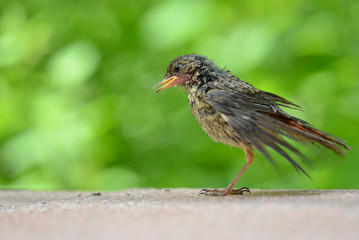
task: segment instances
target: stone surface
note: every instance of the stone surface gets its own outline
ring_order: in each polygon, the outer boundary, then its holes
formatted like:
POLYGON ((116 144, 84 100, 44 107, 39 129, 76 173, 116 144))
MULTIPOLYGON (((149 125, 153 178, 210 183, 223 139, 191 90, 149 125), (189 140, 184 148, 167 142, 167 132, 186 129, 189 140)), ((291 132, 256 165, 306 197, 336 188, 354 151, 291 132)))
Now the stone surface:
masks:
POLYGON ((6 190, 0 191, 0 240, 34 239, 38 240, 47 239, 84 239, 88 240, 99 239, 251 239, 358 239, 359 233, 359 190, 253 190, 251 195, 219 197, 198 196, 199 189, 134 189, 117 192, 103 192, 99 193, 83 192, 47 192, 6 190))

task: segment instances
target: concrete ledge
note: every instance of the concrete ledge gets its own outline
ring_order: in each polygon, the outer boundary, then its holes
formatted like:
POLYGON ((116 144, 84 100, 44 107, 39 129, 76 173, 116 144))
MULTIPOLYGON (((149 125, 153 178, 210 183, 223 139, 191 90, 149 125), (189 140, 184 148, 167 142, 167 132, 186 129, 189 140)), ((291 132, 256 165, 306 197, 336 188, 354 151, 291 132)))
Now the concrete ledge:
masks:
POLYGON ((276 239, 358 239, 359 233, 359 190, 252 190, 252 194, 247 194, 242 196, 212 197, 198 196, 199 189, 135 189, 116 192, 103 192, 99 194, 88 192, 49 192, 0 190, 0 240, 35 239, 84 239, 88 240, 97 239, 171 239, 276 239))

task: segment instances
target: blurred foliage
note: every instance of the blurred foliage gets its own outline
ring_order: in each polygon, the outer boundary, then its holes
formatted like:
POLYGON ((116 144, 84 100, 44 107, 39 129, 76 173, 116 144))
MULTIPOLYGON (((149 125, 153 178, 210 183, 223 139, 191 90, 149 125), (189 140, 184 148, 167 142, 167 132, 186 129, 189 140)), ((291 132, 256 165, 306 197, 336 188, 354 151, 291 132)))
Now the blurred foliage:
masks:
POLYGON ((169 61, 180 54, 195 53, 206 55, 244 80, 263 90, 274 92, 302 106, 304 111, 289 112, 308 121, 318 128, 344 139, 355 150, 343 158, 325 149, 295 144, 315 162, 309 171, 314 181, 297 174, 286 160, 274 154, 280 167, 277 171, 259 154, 238 185, 256 188, 358 188, 359 150, 359 28, 359 2, 355 0, 231 1, 213 1, 107 0, 103 1, 49 0, 1 0, 0 5, 0 182, 1 188, 112 190, 134 187, 224 187, 232 180, 244 163, 242 150, 215 143, 206 136, 192 116, 184 93, 173 88, 154 95, 151 87, 162 79, 169 61))

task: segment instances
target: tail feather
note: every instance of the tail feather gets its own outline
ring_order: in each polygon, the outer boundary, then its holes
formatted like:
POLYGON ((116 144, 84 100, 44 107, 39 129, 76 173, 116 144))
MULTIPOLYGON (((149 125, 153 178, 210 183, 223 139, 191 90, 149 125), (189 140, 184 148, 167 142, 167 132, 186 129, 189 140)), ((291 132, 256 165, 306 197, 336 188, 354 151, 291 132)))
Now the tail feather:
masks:
POLYGON ((295 135, 297 140, 301 141, 305 141, 316 142, 325 147, 333 151, 338 154, 346 154, 346 152, 343 148, 351 151, 353 150, 340 139, 330 135, 309 125, 309 124, 301 120, 288 115, 289 116, 279 115, 270 116, 283 123, 283 126, 287 125, 286 130, 287 133, 295 135))
POLYGON ((348 150, 352 151, 352 149, 347 145, 343 142, 343 140, 336 138, 322 131, 308 125, 309 124, 304 124, 300 122, 296 122, 292 121, 290 124, 292 127, 297 129, 304 133, 303 135, 306 139, 312 140, 332 150, 336 153, 341 154, 345 154, 346 152, 342 147, 343 147, 348 150))

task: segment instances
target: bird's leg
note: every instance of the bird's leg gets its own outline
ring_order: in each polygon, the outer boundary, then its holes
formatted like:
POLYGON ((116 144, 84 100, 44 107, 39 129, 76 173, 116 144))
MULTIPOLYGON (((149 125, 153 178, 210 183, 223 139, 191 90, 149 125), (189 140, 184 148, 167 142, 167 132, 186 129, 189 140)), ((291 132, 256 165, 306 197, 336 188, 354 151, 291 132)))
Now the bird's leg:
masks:
POLYGON ((253 153, 250 149, 246 147, 244 150, 246 158, 246 163, 235 178, 234 179, 228 186, 227 188, 223 189, 202 189, 199 194, 200 195, 220 196, 233 195, 241 195, 245 192, 250 192, 250 191, 247 187, 243 187, 238 189, 233 189, 235 185, 248 167, 253 161, 254 157, 253 153))

